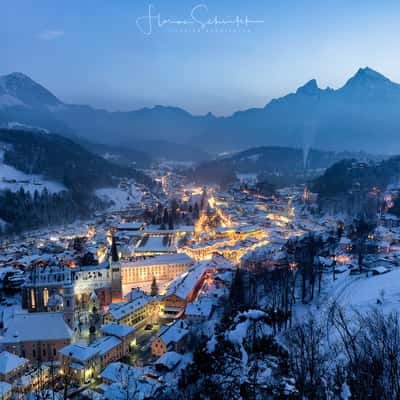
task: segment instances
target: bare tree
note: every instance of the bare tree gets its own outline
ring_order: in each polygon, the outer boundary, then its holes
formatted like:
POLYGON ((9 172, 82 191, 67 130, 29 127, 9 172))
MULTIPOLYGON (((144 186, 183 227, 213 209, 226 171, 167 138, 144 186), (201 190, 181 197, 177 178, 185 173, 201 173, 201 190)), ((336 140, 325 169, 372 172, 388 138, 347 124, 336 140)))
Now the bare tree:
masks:
POLYGON ((381 310, 375 309, 365 314, 358 314, 349 321, 341 309, 337 309, 335 313, 334 322, 340 337, 347 360, 347 370, 348 382, 351 388, 352 398, 359 399, 371 399, 394 400, 400 398, 400 321, 398 313, 392 313, 385 315, 381 310))
POLYGON ((305 322, 297 325, 290 330, 286 334, 291 370, 296 380, 296 386, 299 391, 301 396, 312 400, 323 399, 325 391, 324 379, 328 369, 328 356, 324 348, 324 343, 326 338, 323 327, 310 316, 305 322))
POLYGON ((357 255, 360 274, 362 272, 363 262, 366 251, 366 242, 370 233, 372 232, 376 225, 371 220, 367 220, 366 216, 362 214, 356 218, 353 223, 351 230, 351 234, 353 242, 354 249, 357 255))

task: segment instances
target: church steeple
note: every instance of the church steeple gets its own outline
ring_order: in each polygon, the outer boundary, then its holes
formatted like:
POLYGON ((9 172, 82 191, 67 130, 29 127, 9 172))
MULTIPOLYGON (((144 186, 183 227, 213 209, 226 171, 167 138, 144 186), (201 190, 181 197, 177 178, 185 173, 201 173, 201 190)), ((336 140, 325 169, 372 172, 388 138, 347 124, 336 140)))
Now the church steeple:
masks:
POLYGON ((120 265, 115 236, 112 237, 112 242, 110 256, 111 280, 112 278, 111 287, 112 302, 118 302, 122 300, 122 294, 121 271, 121 263, 120 265))
POLYGON ((64 318, 67 323, 73 330, 75 326, 74 316, 75 318, 75 298, 74 287, 71 280, 64 281, 63 290, 63 306, 64 318))
POLYGON ((113 235, 112 239, 111 252, 111 258, 112 262, 118 262, 119 260, 119 258, 117 248, 115 237, 113 235))

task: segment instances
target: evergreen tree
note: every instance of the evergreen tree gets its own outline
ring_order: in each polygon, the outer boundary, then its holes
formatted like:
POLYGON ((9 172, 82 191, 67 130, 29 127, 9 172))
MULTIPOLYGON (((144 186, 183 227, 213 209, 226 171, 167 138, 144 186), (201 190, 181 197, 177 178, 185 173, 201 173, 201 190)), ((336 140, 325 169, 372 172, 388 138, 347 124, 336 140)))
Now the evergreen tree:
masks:
POLYGON ((172 217, 173 216, 170 216, 168 222, 168 228, 169 230, 173 230, 174 228, 174 221, 172 217))
POLYGON ((200 215, 198 203, 196 202, 194 206, 193 214, 195 219, 199 218, 199 214, 200 215))
POLYGON ((159 290, 157 282, 155 276, 153 276, 153 278, 151 286, 151 296, 157 296, 159 294, 159 290))
POLYGON ((169 216, 168 209, 166 208, 164 209, 163 220, 163 224, 168 224, 169 216))

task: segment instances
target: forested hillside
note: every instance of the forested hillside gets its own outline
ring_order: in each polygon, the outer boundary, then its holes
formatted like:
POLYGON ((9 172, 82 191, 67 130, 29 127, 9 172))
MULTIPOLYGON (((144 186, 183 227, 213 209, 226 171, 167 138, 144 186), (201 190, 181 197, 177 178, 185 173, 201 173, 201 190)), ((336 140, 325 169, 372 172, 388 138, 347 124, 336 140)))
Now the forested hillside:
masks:
MULTIPOLYGON (((101 209, 104 204, 93 194, 96 188, 116 186, 121 178, 132 178, 139 182, 149 186, 153 186, 153 181, 143 173, 132 168, 112 163, 97 155, 93 154, 78 144, 59 135, 34 132, 7 130, 0 130, 0 143, 2 147, 2 162, 30 176, 40 176, 50 181, 61 183, 66 190, 52 193, 45 188, 41 187, 33 191, 28 191, 23 188, 15 192, 8 189, 0 191, 0 219, 7 223, 8 231, 18 232, 25 229, 37 228, 44 225, 50 225, 70 222, 78 217, 83 218, 89 216, 95 209, 101 209)), ((8 179, 3 175, 2 180, 8 179)))
POLYGON ((357 153, 324 151, 312 149, 305 151, 303 149, 286 147, 256 147, 211 161, 199 164, 191 173, 194 180, 203 183, 213 183, 224 184, 231 183, 235 178, 235 173, 240 174, 244 173, 257 175, 260 181, 267 181, 278 186, 303 183, 320 174, 324 170, 340 160, 347 158, 368 159, 382 159, 378 156, 372 156, 362 152, 357 153))
POLYGON ((333 197, 347 192, 355 188, 361 191, 369 191, 375 188, 383 191, 387 185, 398 180, 400 176, 400 157, 396 156, 379 163, 366 163, 355 160, 346 159, 336 163, 326 170, 324 174, 316 179, 312 185, 312 189, 317 192, 323 197, 333 197))
POLYGON ((115 177, 131 177, 145 184, 150 184, 151 180, 146 175, 131 168, 121 166, 110 162, 101 157, 90 152, 71 140, 55 134, 47 134, 10 130, 0 130, 0 142, 10 144, 9 149, 5 151, 4 158, 5 163, 13 166, 17 169, 29 174, 39 174, 63 184, 69 189, 90 191, 95 188, 113 185, 115 177))

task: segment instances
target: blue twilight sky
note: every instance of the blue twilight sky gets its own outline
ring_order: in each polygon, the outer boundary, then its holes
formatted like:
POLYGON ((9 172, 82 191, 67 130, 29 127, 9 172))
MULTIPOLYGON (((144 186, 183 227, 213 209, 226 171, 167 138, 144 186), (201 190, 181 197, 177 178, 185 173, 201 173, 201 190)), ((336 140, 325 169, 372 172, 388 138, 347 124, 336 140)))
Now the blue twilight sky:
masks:
MULTIPOLYGON (((23 72, 48 88, 65 102, 84 103, 112 110, 126 110, 159 104, 180 106, 196 114, 211 112, 225 116, 235 110, 262 106, 272 98, 287 94, 310 79, 316 78, 320 86, 340 87, 359 67, 369 66, 400 83, 400 1, 370 0, 186 0, 0 0, 0 75, 15 71, 23 72), (152 34, 146 35, 137 28, 137 19, 148 14, 149 4, 153 4, 152 15, 160 14, 161 19, 170 21, 159 28, 154 18, 152 34), (221 24, 237 16, 265 22, 239 26, 240 32, 212 32, 216 29, 234 30, 235 25, 221 24), (173 20, 190 21, 192 9, 200 5, 193 15, 200 23, 218 16, 219 25, 202 26, 199 22, 185 25, 170 24, 173 20)), ((148 31, 146 20, 142 18, 142 29, 148 31)))

